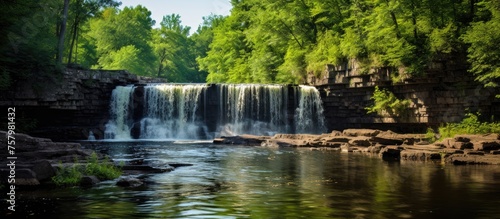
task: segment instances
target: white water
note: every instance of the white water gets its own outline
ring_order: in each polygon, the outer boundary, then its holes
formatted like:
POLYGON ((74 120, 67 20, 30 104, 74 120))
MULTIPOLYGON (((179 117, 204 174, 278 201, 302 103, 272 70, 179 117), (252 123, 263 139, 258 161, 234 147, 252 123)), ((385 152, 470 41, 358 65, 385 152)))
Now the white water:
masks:
POLYGON ((130 130, 133 121, 129 118, 132 112, 129 112, 130 105, 133 95, 134 87, 130 86, 118 86, 113 90, 112 94, 110 106, 110 119, 105 126, 105 139, 120 139, 124 140, 131 139, 130 130))
POLYGON ((145 87, 144 112, 144 117, 141 121, 141 133, 140 138, 149 139, 199 139, 201 134, 206 136, 206 129, 202 123, 198 121, 197 115, 198 105, 200 101, 200 95, 207 86, 203 84, 183 85, 160 84, 162 85, 149 85, 145 87))
POLYGON ((288 132, 288 120, 286 117, 286 109, 288 96, 287 87, 279 85, 234 84, 227 84, 218 86, 219 98, 219 128, 217 131, 221 136, 228 135, 250 134, 261 135, 270 135, 279 132, 288 132))
POLYGON ((326 130, 323 115, 323 108, 321 100, 319 94, 318 90, 314 87, 311 86, 299 85, 300 91, 297 95, 299 99, 298 103, 299 103, 295 111, 295 124, 297 133, 306 133, 311 130, 326 130))
POLYGON ((221 84, 208 86, 204 84, 156 84, 145 86, 142 102, 142 106, 132 106, 140 101, 134 101, 134 88, 130 86, 126 87, 118 87, 113 91, 110 114, 111 118, 106 126, 105 139, 112 139, 127 140, 131 139, 131 129, 139 130, 140 134, 135 136, 141 139, 210 139, 214 137, 244 134, 265 135, 273 135, 277 133, 320 133, 326 131, 324 122, 323 109, 319 93, 314 87, 308 86, 291 87, 292 91, 289 95, 290 87, 281 85, 233 84, 221 84), (134 120, 133 109, 142 109, 142 115, 134 120), (209 88, 218 95, 210 95, 217 100, 207 99, 207 93, 209 88))

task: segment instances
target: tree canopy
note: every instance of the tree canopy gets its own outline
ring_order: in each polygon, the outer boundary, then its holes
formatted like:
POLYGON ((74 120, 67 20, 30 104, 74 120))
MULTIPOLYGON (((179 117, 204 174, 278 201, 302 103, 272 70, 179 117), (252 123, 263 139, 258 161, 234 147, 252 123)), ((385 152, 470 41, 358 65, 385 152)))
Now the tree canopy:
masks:
POLYGON ((4 89, 17 80, 30 77, 63 64, 77 65, 85 68, 108 69, 124 69, 139 75, 167 78, 171 82, 294 83, 303 83, 309 73, 320 77, 326 64, 342 64, 353 60, 366 70, 379 67, 392 68, 397 74, 418 75, 424 73, 430 62, 443 57, 468 57, 471 72, 487 86, 498 86, 500 75, 500 11, 500 3, 495 0, 327 0, 233 0, 231 14, 227 16, 209 15, 195 31, 182 24, 182 18, 176 14, 166 14, 161 21, 154 21, 149 10, 142 6, 118 8, 121 2, 113 0, 69 0, 67 5, 62 1, 48 0, 2 1, 3 12, 0 21, 0 89, 4 89))

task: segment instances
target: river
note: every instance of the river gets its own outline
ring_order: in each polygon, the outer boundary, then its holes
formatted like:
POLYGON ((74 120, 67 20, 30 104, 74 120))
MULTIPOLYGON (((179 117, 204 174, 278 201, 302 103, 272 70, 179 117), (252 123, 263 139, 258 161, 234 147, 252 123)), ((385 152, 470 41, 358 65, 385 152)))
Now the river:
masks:
POLYGON ((123 188, 115 186, 116 180, 103 182, 94 188, 86 189, 75 188, 49 189, 33 191, 19 190, 17 212, 29 218, 243 218, 449 218, 500 218, 500 166, 457 166, 428 162, 386 162, 376 157, 361 154, 345 153, 329 150, 312 150, 304 148, 275 148, 217 145, 201 143, 148 141, 102 142, 92 146, 82 143, 87 147, 109 154, 116 162, 139 158, 152 165, 161 165, 165 163, 188 163, 194 166, 177 167, 173 172, 144 175, 145 185, 137 188, 123 188))

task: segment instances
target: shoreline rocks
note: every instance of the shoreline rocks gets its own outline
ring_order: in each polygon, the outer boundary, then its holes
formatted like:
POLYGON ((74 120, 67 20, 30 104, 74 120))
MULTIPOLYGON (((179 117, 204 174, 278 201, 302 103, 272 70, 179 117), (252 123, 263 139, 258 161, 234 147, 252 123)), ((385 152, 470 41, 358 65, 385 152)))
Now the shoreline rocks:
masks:
POLYGON ((252 136, 246 135, 227 137, 223 137, 214 140, 214 144, 238 144, 252 146, 275 147, 295 147, 326 148, 336 150, 343 152, 359 152, 367 154, 376 155, 382 159, 388 161, 397 161, 401 160, 418 161, 440 161, 443 163, 451 163, 456 165, 471 164, 500 164, 500 134, 474 135, 458 135, 453 138, 447 138, 435 143, 429 143, 425 134, 401 134, 390 131, 385 131, 370 129, 347 129, 341 132, 336 130, 330 133, 314 135, 312 134, 277 134, 273 136, 252 136))
MULTIPOLYGON (((13 167, 15 171, 15 186, 36 186, 46 184, 52 184, 52 178, 61 167, 66 167, 86 165, 93 153, 96 153, 99 161, 113 162, 111 158, 107 155, 96 152, 94 150, 82 148, 81 143, 54 142, 50 139, 33 137, 25 134, 14 134, 15 142, 15 154, 11 155, 7 154, 8 150, 7 137, 7 132, 0 130, 0 136, 5 136, 0 139, 0 157, 6 158, 10 156, 16 158, 13 167)), ((157 173, 169 172, 178 167, 189 166, 192 164, 177 163, 167 164, 158 167, 143 163, 145 160, 133 160, 122 167, 122 175, 157 173)), ((92 186, 97 184, 101 181, 94 176, 83 176, 80 181, 82 187, 92 186)), ((4 166, 0 168, 0 184, 7 184, 7 180, 11 172, 10 166, 4 166)))

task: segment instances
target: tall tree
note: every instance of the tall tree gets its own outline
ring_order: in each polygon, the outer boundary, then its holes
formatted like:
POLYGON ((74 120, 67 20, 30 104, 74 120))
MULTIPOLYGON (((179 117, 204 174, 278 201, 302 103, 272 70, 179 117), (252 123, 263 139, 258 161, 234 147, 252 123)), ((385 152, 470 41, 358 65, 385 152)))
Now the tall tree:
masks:
POLYGON ((61 66, 62 62, 64 47, 64 41, 66 32, 66 28, 68 13, 69 4, 69 0, 64 0, 63 13, 62 15, 60 27, 58 35, 58 42, 56 58, 56 63, 61 66))
MULTIPOLYGON (((470 71, 476 75, 476 80, 481 82, 490 87, 498 87, 500 83, 500 47, 499 49, 500 41, 500 2, 493 0, 488 0, 479 4, 481 11, 486 14, 482 20, 472 23, 471 27, 462 38, 466 43, 470 44, 468 57, 472 67, 471 67, 470 71)), ((500 98, 500 94, 496 96, 500 98)))
POLYGON ((122 11, 115 8, 106 8, 99 17, 94 18, 89 21, 90 28, 85 37, 91 38, 86 42, 95 42, 95 48, 98 59, 95 68, 114 69, 126 69, 140 75, 154 75, 155 70, 153 66, 155 58, 152 49, 148 43, 151 39, 151 31, 155 21, 151 19, 151 12, 146 8, 140 5, 135 7, 125 7, 122 11))
POLYGON ((70 11, 69 16, 71 19, 71 36, 68 55, 67 60, 68 63, 73 63, 77 58, 73 56, 73 51, 75 47, 78 37, 80 33, 81 25, 91 18, 99 14, 102 8, 109 7, 118 7, 121 3, 114 0, 73 0, 70 4, 70 11))

